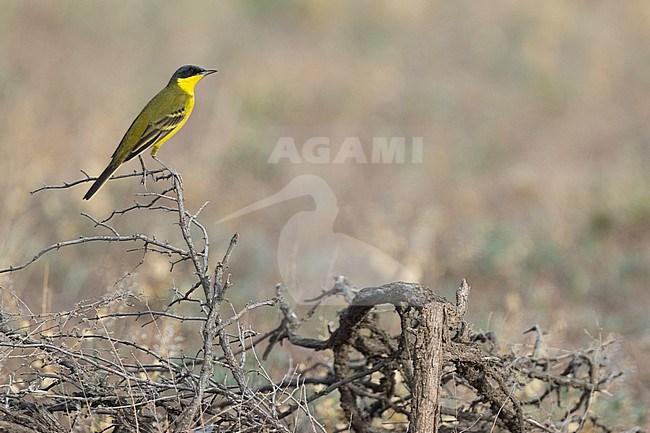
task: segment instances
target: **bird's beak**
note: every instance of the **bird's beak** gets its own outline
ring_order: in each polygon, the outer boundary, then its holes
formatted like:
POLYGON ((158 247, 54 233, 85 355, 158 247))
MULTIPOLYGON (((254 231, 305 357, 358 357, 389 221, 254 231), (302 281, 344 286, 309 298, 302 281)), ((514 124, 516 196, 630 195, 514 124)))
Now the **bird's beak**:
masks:
POLYGON ((205 76, 218 72, 217 70, 206 70, 201 74, 205 76))

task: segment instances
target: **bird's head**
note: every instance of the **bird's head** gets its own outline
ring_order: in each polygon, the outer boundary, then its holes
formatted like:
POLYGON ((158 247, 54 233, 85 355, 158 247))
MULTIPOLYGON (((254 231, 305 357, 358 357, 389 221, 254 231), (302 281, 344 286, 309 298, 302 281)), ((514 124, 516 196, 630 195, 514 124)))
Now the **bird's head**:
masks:
POLYGON ((175 71, 169 83, 177 83, 182 88, 191 93, 193 93, 194 86, 204 77, 210 74, 217 72, 217 70, 206 69, 193 65, 184 65, 175 71))

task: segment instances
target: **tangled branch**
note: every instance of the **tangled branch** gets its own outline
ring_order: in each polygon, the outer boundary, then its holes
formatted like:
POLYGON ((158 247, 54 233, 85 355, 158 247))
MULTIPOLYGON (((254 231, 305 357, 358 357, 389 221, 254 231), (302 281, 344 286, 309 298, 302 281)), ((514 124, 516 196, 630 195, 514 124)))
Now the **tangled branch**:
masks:
MULTIPOLYGON (((179 271, 173 267, 182 261, 192 264, 189 286, 174 290, 175 296, 164 309, 152 309, 147 298, 127 290, 113 292, 100 299, 80 302, 69 311, 38 315, 32 314, 15 294, 1 288, 3 307, 0 317, 0 379, 0 428, 41 432, 66 432, 76 427, 111 432, 321 432, 354 431, 360 433, 438 431, 515 432, 595 431, 612 432, 593 410, 595 403, 621 373, 612 368, 606 355, 613 341, 597 341, 591 348, 570 352, 541 350, 543 334, 539 325, 531 329, 538 335, 533 347, 518 352, 500 344, 493 333, 474 333, 464 317, 469 301, 470 287, 463 279, 453 304, 426 286, 401 281, 358 290, 344 276, 337 277, 332 288, 313 300, 314 307, 301 318, 285 300, 280 284, 273 298, 235 309, 226 296, 234 280, 227 270, 240 235, 233 235, 220 260, 211 266, 209 234, 198 218, 205 204, 192 214, 185 207, 181 175, 159 160, 164 168, 154 172, 155 179, 171 183, 161 192, 140 194, 134 204, 100 219, 83 214, 108 235, 86 236, 49 245, 25 263, 0 269, 0 274, 22 271, 47 253, 92 242, 135 242, 145 261, 150 251, 168 258, 172 274, 179 271), (175 244, 147 234, 120 234, 114 223, 123 214, 162 211, 176 216, 182 240, 175 244), (313 313, 328 297, 342 295, 348 302, 328 336, 320 339, 302 336, 313 313), (289 347, 298 348, 314 356, 281 376, 268 369, 268 357, 289 347), (245 330, 240 319, 259 308, 277 308, 282 317, 272 329, 245 330), (335 401, 338 408, 334 415, 323 411, 335 401), (200 335, 199 342, 187 341, 191 335, 200 335), (390 323, 396 323, 399 331, 391 331, 390 323)), ((39 190, 67 188, 94 179, 89 178, 39 190)), ((125 177, 147 175, 143 171, 125 177)))

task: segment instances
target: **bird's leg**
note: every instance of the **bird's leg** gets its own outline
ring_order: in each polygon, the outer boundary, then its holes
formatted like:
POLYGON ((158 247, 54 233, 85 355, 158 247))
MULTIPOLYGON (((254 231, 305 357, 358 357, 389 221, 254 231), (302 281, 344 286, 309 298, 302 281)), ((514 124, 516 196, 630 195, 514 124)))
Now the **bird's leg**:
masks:
POLYGON ((179 187, 182 188, 183 184, 183 182, 181 174, 154 155, 152 155, 152 158, 164 167, 174 178, 178 180, 179 184, 179 187))
POLYGON ((139 160, 141 165, 142 171, 141 185, 143 185, 145 189, 146 191, 147 189, 146 182, 146 178, 149 173, 147 169, 146 168, 144 161, 141 155, 138 155, 139 160))

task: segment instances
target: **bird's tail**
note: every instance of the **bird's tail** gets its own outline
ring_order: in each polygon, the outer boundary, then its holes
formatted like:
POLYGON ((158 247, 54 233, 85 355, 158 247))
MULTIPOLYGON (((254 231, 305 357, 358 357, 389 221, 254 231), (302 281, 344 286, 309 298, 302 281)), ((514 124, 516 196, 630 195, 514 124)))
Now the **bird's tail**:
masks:
POLYGON ((117 163, 116 165, 112 160, 111 162, 96 180, 87 192, 83 198, 85 200, 89 200, 108 180, 113 173, 118 169, 121 164, 117 163))

